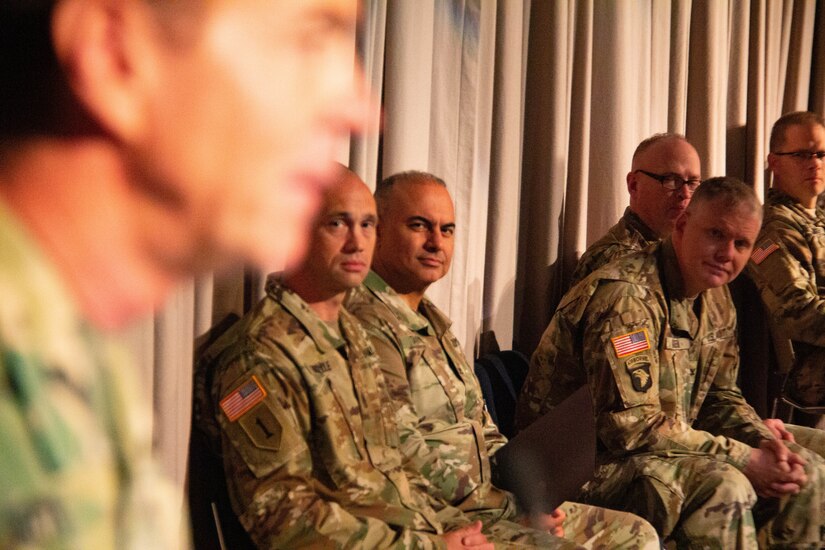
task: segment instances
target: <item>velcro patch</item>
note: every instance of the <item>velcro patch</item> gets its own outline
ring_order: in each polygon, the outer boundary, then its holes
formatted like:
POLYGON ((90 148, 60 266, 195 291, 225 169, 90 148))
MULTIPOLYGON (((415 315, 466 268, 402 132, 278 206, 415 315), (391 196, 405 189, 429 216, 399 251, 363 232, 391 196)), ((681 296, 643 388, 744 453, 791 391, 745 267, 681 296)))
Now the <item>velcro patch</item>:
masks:
POLYGON ((754 247, 750 259, 757 265, 761 264, 762 262, 774 252, 779 249, 779 245, 771 240, 769 239, 764 242, 754 247))
POLYGON ((640 330, 611 338, 612 343, 617 356, 620 358, 650 349, 650 345, 646 329, 640 330))
POLYGON ((283 430, 281 425, 272 411, 265 402, 240 419, 239 423, 255 446, 261 449, 266 449, 277 452, 279 449, 283 430))
POLYGON ((628 368, 628 373, 631 379, 633 387, 637 392, 646 392, 651 387, 652 381, 650 373, 650 363, 641 363, 632 368, 628 368))
POLYGON ((258 380, 256 376, 252 375, 249 380, 233 391, 221 400, 220 406, 230 422, 234 422, 253 407, 264 399, 267 394, 265 390, 258 380))

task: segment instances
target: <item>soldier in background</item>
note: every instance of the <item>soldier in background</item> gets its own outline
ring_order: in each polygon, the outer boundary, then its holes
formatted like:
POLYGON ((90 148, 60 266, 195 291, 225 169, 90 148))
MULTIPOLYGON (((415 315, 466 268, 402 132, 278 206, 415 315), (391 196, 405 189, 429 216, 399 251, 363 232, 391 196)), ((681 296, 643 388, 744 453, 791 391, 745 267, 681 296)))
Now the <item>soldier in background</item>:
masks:
POLYGON ((607 234, 590 246, 581 257, 573 274, 571 287, 593 271, 612 260, 634 251, 638 251, 668 235, 673 229, 676 220, 687 207, 693 193, 701 182, 701 168, 699 156, 694 147, 681 135, 670 133, 654 134, 640 143, 633 154, 631 170, 626 177, 630 203, 619 222, 610 229, 607 234))
POLYGON ((6 0, 0 6, 0 446, 0 548, 162 549, 187 547, 178 538, 181 499, 159 477, 151 458, 151 415, 131 364, 111 340, 110 332, 160 306, 176 285, 194 274, 244 261, 265 265, 297 253, 304 245, 302 234, 314 212, 321 188, 328 184, 333 142, 357 128, 367 99, 354 87, 352 37, 357 16, 356 0, 242 2, 238 0, 6 0))
POLYGON ((262 548, 289 548, 311 546, 354 548, 492 548, 492 540, 504 547, 576 548, 571 544, 525 527, 490 520, 484 527, 458 510, 428 495, 424 488, 430 481, 404 467, 399 442, 409 427, 399 423, 376 354, 360 324, 341 307, 345 292, 361 283, 368 272, 375 239, 376 207, 368 188, 352 172, 344 171, 341 183, 327 192, 325 204, 313 230, 309 253, 301 264, 267 281, 266 296, 245 317, 219 338, 199 360, 196 375, 196 424, 211 440, 213 448, 222 455, 232 506, 257 545, 262 548))
POLYGON ((564 297, 536 352, 519 404, 517 422, 524 427, 561 401, 582 383, 588 382, 593 396, 599 442, 597 477, 582 491, 585 502, 629 510, 651 521, 667 543, 678 547, 755 548, 759 537, 760 546, 821 547, 825 537, 822 531, 825 465, 822 458, 790 440, 781 440, 774 429, 762 422, 735 386, 738 367, 735 314, 726 284, 738 275, 750 255, 761 221, 761 208, 753 191, 733 178, 712 178, 701 185, 669 238, 645 251, 628 255, 592 273, 564 297))
MULTIPOLYGON (((379 184, 375 194, 379 213, 378 239, 373 269, 363 284, 348 295, 345 305, 364 325, 378 354, 381 367, 390 385, 394 406, 419 429, 403 434, 402 446, 412 468, 423 473, 428 480, 431 494, 484 521, 520 518, 512 495, 491 484, 491 460, 507 440, 498 430, 484 406, 479 383, 456 338, 450 330, 451 321, 424 295, 430 285, 446 275, 452 260, 455 225, 454 205, 443 180, 431 174, 412 171, 392 175, 379 184)), ((534 525, 588 548, 658 548, 658 537, 647 522, 630 514, 574 503, 566 503, 552 514, 532 518, 534 525)))
MULTIPOLYGON (((820 115, 809 112, 795 112, 784 115, 776 121, 771 132, 768 165, 773 174, 773 185, 766 198, 764 222, 748 267, 748 273, 758 288, 774 325, 781 335, 793 340, 794 364, 785 386, 786 396, 803 406, 825 406, 825 212, 817 204, 817 198, 825 189, 825 123, 820 115)), ((803 415, 798 421, 813 425, 819 417, 803 415)))

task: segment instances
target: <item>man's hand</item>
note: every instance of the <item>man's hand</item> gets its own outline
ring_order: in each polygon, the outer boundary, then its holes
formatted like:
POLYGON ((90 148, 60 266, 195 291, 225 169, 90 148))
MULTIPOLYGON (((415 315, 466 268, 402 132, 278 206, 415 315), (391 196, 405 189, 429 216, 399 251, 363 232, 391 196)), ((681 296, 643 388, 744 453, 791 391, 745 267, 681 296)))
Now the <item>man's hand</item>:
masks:
POLYGON ((563 522, 566 518, 566 513, 560 509, 555 509, 551 514, 536 514, 529 519, 525 519, 522 523, 526 526, 532 527, 536 529, 545 531, 557 537, 564 538, 564 533, 563 522))
POLYGON ((765 425, 772 433, 776 438, 785 441, 795 442, 793 434, 787 431, 782 420, 774 418, 764 420, 765 425))
POLYGON ((748 463, 743 472, 749 480, 759 496, 764 497, 780 497, 787 494, 796 494, 808 480, 803 468, 806 463, 802 457, 791 451, 779 439, 773 440, 762 440, 759 449, 753 449, 748 463))
POLYGON ((481 533, 482 525, 482 521, 477 521, 472 524, 449 532, 442 535, 448 550, 462 550, 466 549, 481 550, 494 550, 494 545, 488 541, 485 535, 481 533))

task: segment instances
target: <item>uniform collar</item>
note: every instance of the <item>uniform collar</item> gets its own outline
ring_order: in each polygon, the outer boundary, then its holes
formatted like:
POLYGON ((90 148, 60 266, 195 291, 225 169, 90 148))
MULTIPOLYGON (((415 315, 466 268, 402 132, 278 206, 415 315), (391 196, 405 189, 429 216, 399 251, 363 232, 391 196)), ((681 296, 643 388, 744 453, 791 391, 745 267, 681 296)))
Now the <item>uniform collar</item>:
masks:
POLYGON ((684 300, 688 299, 685 293, 685 285, 673 244, 671 238, 668 237, 662 241, 659 256, 660 267, 664 280, 663 288, 666 288, 670 299, 675 300, 684 300))
MULTIPOLYGON (((341 349, 345 348, 345 342, 339 332, 320 319, 304 300, 293 291, 282 284, 280 278, 280 274, 270 274, 267 278, 265 289, 268 296, 277 302, 297 320, 310 335, 321 353, 333 349, 341 349)), ((346 315, 342 308, 341 314, 346 315)))
POLYGON ((64 335, 88 334, 94 332, 84 319, 72 294, 52 262, 42 252, 36 240, 27 231, 24 225, 0 199, 0 289, 4 297, 0 309, 0 335, 6 340, 5 344, 23 353, 35 354, 46 363, 59 363, 69 370, 77 363, 75 343, 65 340, 64 335))
POLYGON ((658 235, 646 225, 644 221, 628 206, 626 208, 623 216, 627 223, 628 227, 640 234, 644 240, 650 243, 660 240, 658 235))
POLYGON ((431 328, 440 339, 450 328, 452 322, 427 298, 423 297, 418 311, 413 311, 405 301, 375 272, 371 270, 363 284, 376 298, 390 309, 405 324, 411 329, 417 332, 431 328))
MULTIPOLYGON (((776 188, 769 188, 767 196, 766 205, 782 205, 794 210, 797 214, 802 215, 807 218, 811 217, 809 210, 805 208, 794 198, 776 188)), ((815 219, 822 219, 825 217, 825 213, 817 204, 815 207, 815 219)))

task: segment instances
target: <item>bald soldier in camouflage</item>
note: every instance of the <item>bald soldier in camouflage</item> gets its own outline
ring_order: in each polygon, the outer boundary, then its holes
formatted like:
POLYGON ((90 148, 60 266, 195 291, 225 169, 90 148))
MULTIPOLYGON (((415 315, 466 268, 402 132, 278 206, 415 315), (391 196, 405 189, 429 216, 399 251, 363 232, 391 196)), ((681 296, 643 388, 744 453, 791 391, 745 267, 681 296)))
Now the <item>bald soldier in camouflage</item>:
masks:
POLYGON ((825 123, 820 115, 808 112, 797 112, 783 115, 775 124, 771 134, 768 164, 773 174, 773 187, 768 192, 765 207, 765 216, 760 235, 748 266, 749 274, 759 289, 765 305, 781 334, 792 340, 795 360, 785 388, 790 398, 804 406, 825 406, 825 212, 816 205, 817 198, 825 189, 825 123))
POLYGON ((757 542, 772 547, 820 548, 825 540, 823 509, 825 502, 825 465, 820 457, 791 441, 780 441, 747 404, 736 384, 738 365, 735 313, 726 284, 743 269, 759 230, 762 211, 752 190, 737 180, 715 177, 699 187, 684 215, 678 219, 672 236, 644 251, 624 257, 594 272, 564 297, 537 350, 520 400, 517 421, 525 426, 559 403, 571 390, 586 381, 593 395, 598 437, 598 466, 595 480, 584 487, 582 497, 590 503, 630 510, 652 522, 670 548, 757 548, 757 542))
POLYGON ((634 251, 638 251, 668 235, 673 229, 676 220, 687 207, 693 193, 701 182, 701 166, 699 156, 695 149, 682 135, 670 133, 654 134, 640 143, 633 154, 631 170, 626 176, 627 187, 630 197, 630 203, 619 222, 610 229, 607 234, 590 246, 580 258, 572 277, 572 286, 598 268, 612 260, 634 251))
MULTIPOLYGON (((421 432, 405 433, 401 443, 412 466, 429 480, 431 494, 447 501, 476 518, 487 519, 519 517, 511 494, 491 484, 491 456, 508 441, 498 430, 485 409, 479 384, 456 338, 450 330, 451 321, 424 294, 429 285, 446 275, 452 259, 455 218, 453 203, 442 179, 424 172, 406 172, 391 176, 379 184, 376 194, 380 220, 373 270, 362 285, 350 292, 344 305, 366 326, 392 391, 393 401, 400 413, 410 416, 421 432)), ((658 548, 658 538, 651 526, 642 519, 629 514, 566 502, 555 514, 532 519, 541 527, 589 548, 658 548)))
POLYGON ((301 265, 287 272, 281 280, 269 278, 265 296, 256 307, 208 349, 197 365, 195 386, 196 422, 222 456, 232 506, 246 529, 260 548, 324 547, 329 548, 474 548, 517 547, 576 548, 546 534, 502 522, 481 526, 456 509, 434 499, 422 489, 428 481, 404 470, 398 444, 405 428, 398 424, 374 350, 359 323, 340 307, 347 289, 359 285, 368 271, 374 242, 376 217, 374 201, 367 187, 349 171, 338 186, 327 192, 321 214, 314 227, 308 255, 301 265))

